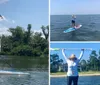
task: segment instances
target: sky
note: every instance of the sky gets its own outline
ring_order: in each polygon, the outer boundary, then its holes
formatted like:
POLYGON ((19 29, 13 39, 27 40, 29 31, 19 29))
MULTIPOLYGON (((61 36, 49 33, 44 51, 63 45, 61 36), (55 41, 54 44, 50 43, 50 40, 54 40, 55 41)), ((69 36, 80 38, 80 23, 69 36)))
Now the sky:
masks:
POLYGON ((42 29, 40 29, 42 25, 47 26, 48 24, 48 19, 49 15, 48 17, 49 12, 48 8, 49 8, 48 2, 50 1, 46 0, 41 0, 43 1, 39 0, 0 0, 0 15, 1 15, 6 19, 4 20, 0 20, 0 34, 8 34, 6 33, 10 34, 7 31, 9 27, 13 27, 20 26, 24 28, 25 29, 26 29, 28 24, 32 24, 32 30, 36 31, 40 31, 42 29))
POLYGON ((65 14, 63 15, 70 14, 100 14, 100 0, 51 0, 50 5, 51 11, 50 9, 50 14, 53 15, 58 15, 65 14))
MULTIPOLYGON (((87 42, 83 43, 62 43, 58 42, 60 43, 52 43, 50 44, 50 48, 81 48, 77 50, 66 50, 65 52, 67 57, 68 55, 68 58, 71 54, 75 54, 78 59, 79 56, 82 48, 92 48, 93 51, 94 49, 97 53, 97 55, 100 49, 100 43, 85 43, 87 42)), ((50 54, 58 54, 61 60, 62 59, 63 59, 65 63, 65 60, 62 54, 61 49, 60 51, 56 51, 50 50, 50 54)), ((92 51, 90 50, 86 50, 85 49, 84 54, 82 58, 83 59, 88 60, 89 59, 89 55, 90 55, 92 51)))

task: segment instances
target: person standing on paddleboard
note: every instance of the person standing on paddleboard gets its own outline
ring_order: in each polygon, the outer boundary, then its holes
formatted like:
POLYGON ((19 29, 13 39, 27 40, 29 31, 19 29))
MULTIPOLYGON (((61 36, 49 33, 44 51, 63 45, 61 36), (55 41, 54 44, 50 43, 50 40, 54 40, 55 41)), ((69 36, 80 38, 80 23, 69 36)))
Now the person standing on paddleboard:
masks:
POLYGON ((71 24, 72 22, 72 27, 75 27, 75 22, 76 16, 74 15, 72 15, 72 19, 71 24))
POLYGON ((73 53, 68 59, 66 56, 64 52, 65 49, 62 49, 62 53, 68 65, 67 79, 67 85, 72 85, 72 81, 73 83, 73 85, 78 85, 78 76, 79 78, 78 71, 78 66, 79 62, 81 59, 83 55, 84 51, 84 49, 81 49, 81 53, 78 59, 73 53))

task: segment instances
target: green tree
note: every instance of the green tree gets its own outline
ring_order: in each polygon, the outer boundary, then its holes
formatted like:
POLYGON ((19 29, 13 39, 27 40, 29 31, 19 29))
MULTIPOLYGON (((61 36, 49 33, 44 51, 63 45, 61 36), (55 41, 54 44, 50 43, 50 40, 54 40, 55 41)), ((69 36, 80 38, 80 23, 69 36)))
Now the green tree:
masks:
POLYGON ((27 30, 24 34, 24 40, 25 44, 29 44, 31 39, 32 34, 31 30, 32 26, 33 25, 29 24, 28 23, 27 30))
POLYGON ((49 36, 49 26, 44 27, 46 26, 42 26, 41 28, 46 40, 48 40, 49 36))
POLYGON ((81 60, 80 65, 82 66, 80 66, 82 71, 86 71, 86 68, 87 64, 85 60, 83 60, 85 59, 81 60))
POLYGON ((2 36, 1 38, 2 44, 1 42, 2 46, 1 44, 2 51, 1 49, 2 52, 1 53, 6 55, 7 54, 15 55, 24 56, 40 57, 44 57, 48 56, 49 53, 48 48, 49 50, 48 46, 49 44, 47 40, 43 37, 42 38, 42 33, 37 32, 33 33, 31 30, 32 27, 31 24, 28 24, 27 29, 27 31, 23 30, 23 28, 19 26, 18 26, 14 28, 9 28, 9 29, 8 31, 12 34, 9 36, 2 36))
POLYGON ((64 71, 63 66, 64 64, 62 59, 59 59, 58 61, 59 67, 58 71, 63 72, 64 71))
POLYGON ((13 47, 17 47, 19 45, 23 43, 24 33, 24 31, 22 27, 18 26, 15 28, 9 28, 9 30, 8 30, 12 35, 10 37, 13 43, 13 47))
POLYGON ((27 45, 20 45, 14 48, 13 49, 11 53, 12 53, 12 55, 25 56, 33 56, 33 51, 31 47, 27 45))
POLYGON ((23 38, 24 32, 23 28, 19 26, 15 27, 17 28, 9 28, 9 32, 11 32, 13 41, 16 41, 23 42, 23 38))
POLYGON ((59 69, 59 61, 58 63, 59 59, 59 56, 57 54, 53 54, 51 55, 50 56, 50 68, 51 72, 57 72, 59 69))
POLYGON ((12 47, 12 41, 11 41, 9 36, 6 36, 2 35, 1 42, 1 51, 3 52, 7 52, 7 53, 11 51, 12 47))
POLYGON ((95 50, 93 50, 90 55, 90 59, 89 62, 90 60, 91 70, 97 70, 98 69, 98 65, 97 67, 98 63, 97 54, 95 50))
POLYGON ((98 60, 98 69, 100 72, 100 51, 99 49, 98 60))

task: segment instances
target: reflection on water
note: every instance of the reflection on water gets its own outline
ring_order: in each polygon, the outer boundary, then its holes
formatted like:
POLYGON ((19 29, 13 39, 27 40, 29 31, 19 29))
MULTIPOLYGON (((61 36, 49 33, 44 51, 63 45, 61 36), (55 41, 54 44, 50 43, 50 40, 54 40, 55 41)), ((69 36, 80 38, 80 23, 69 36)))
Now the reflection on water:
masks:
POLYGON ((0 78, 0 85, 48 85, 48 72, 32 72, 32 71, 28 73, 32 74, 30 76, 24 75, 20 76, 14 75, 1 75, 0 78))
POLYGON ((27 57, 13 56, 0 56, 0 68, 3 69, 7 69, 5 68, 10 69, 9 67, 13 67, 11 68, 14 69, 18 70, 19 68, 19 70, 23 69, 26 70, 24 69, 29 70, 33 70, 41 68, 42 69, 47 69, 48 67, 48 59, 46 58, 37 58, 27 57))
MULTIPOLYGON (((79 80, 78 85, 100 85, 100 76, 83 76, 79 77, 79 80)), ((51 78, 51 82, 50 80, 51 85, 67 85, 67 78, 65 77, 62 77, 58 78, 51 78)))
POLYGON ((19 75, 21 76, 17 75, 0 75, 0 85, 48 85, 48 76, 49 78, 48 73, 48 59, 46 58, 35 58, 35 59, 31 57, 26 57, 14 56, 16 57, 12 56, 0 56, 0 69, 3 70, 11 70, 16 71, 27 72, 31 74, 29 75, 19 75))

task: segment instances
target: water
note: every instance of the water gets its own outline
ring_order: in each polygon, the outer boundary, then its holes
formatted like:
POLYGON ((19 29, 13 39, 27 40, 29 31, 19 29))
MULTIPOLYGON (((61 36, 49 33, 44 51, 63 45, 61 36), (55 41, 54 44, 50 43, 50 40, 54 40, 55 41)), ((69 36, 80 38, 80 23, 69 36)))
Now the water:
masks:
POLYGON ((100 15, 76 15, 77 18, 76 21, 77 24, 82 24, 82 27, 79 29, 73 32, 67 33, 63 33, 63 31, 71 27, 71 15, 51 15, 51 22, 50 33, 51 33, 50 37, 51 41, 99 41, 100 39, 100 35, 99 37, 100 33, 100 15))
MULTIPOLYGON (((78 85, 100 85, 100 76, 83 76, 79 77, 79 80, 78 85)), ((51 85, 67 85, 67 84, 66 81, 67 83, 67 78, 65 77, 53 78, 52 76, 50 83, 51 81, 51 85)))
POLYGON ((0 85, 48 85, 48 72, 36 72, 38 71, 34 72, 30 72, 28 71, 31 75, 30 76, 26 75, 19 76, 17 75, 0 75, 0 85))
POLYGON ((12 70, 19 70, 17 69, 22 70, 22 69, 26 70, 24 69, 29 70, 36 70, 40 68, 41 69, 48 69, 48 57, 42 58, 44 57, 39 58, 41 57, 38 58, 34 57, 36 58, 32 57, 28 57, 20 56, 22 57, 18 56, 2 56, 1 54, 0 59, 0 69, 2 69, 7 70, 5 69, 9 70, 7 69, 12 70), (10 68, 8 67, 12 67, 12 69, 10 68))
POLYGON ((33 59, 35 58, 23 57, 15 56, 17 57, 9 56, 0 56, 0 69, 3 70, 11 70, 16 71, 27 72, 31 74, 29 75, 19 75, 21 76, 17 75, 1 75, 0 73, 0 85, 48 85, 48 81, 49 77, 48 72, 48 65, 47 61, 48 62, 47 58, 39 58, 41 59, 37 58, 33 59), (13 67, 10 67, 11 66, 13 67))

